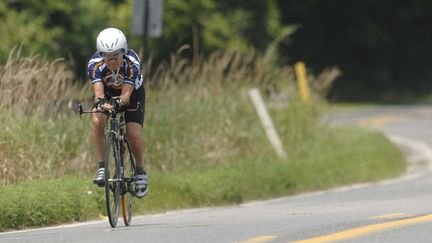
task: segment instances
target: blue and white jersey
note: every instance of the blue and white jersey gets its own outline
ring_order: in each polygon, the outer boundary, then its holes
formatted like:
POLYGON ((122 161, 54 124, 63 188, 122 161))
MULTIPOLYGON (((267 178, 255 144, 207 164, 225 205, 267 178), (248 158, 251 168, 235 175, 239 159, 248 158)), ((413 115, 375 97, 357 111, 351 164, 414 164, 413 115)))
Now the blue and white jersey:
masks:
POLYGON ((88 74, 90 78, 92 84, 100 82, 104 83, 104 87, 117 93, 121 91, 123 84, 128 84, 134 86, 136 90, 140 88, 143 84, 143 78, 141 74, 140 67, 139 57, 133 50, 129 49, 123 56, 123 62, 117 74, 110 70, 102 57, 99 53, 95 52, 88 63, 88 74))

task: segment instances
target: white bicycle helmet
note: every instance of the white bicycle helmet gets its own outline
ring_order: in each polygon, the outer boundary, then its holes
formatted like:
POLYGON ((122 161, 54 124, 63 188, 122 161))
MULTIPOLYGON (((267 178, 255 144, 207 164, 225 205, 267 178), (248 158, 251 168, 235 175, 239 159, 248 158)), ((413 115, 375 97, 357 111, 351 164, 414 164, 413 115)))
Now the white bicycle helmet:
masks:
POLYGON ((108 28, 101 31, 98 36, 96 42, 97 51, 100 53, 108 52, 112 52, 118 50, 123 49, 124 52, 127 52, 127 40, 123 32, 118 29, 114 28, 108 28))

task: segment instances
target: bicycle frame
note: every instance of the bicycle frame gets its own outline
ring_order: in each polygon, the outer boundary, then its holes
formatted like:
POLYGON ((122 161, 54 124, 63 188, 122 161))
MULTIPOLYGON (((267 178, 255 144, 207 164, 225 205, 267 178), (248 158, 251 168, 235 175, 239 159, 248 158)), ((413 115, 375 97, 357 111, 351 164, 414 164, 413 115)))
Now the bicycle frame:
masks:
MULTIPOLYGON (((133 187, 134 179, 132 175, 135 170, 135 160, 130 152, 130 148, 126 136, 126 127, 123 112, 116 112, 111 110, 101 111, 94 110, 90 111, 83 111, 82 105, 78 104, 78 111, 80 115, 88 113, 105 113, 108 117, 107 126, 105 129, 106 140, 105 171, 105 189, 107 212, 110 225, 114 228, 116 226, 119 214, 120 205, 125 225, 129 227, 132 216, 132 208, 134 192, 133 187), (110 174, 110 164, 109 161, 114 158, 113 164, 111 166, 114 172, 112 177, 110 174), (129 171, 131 176, 125 177, 125 166, 129 171), (127 149, 129 158, 124 157, 127 149), (125 164, 125 158, 129 163, 125 164), (129 198, 127 202, 125 202, 125 198, 129 198), (112 156, 111 158, 110 150, 112 150, 112 156)), ((139 102, 136 109, 128 109, 128 111, 137 111, 140 107, 139 102)))

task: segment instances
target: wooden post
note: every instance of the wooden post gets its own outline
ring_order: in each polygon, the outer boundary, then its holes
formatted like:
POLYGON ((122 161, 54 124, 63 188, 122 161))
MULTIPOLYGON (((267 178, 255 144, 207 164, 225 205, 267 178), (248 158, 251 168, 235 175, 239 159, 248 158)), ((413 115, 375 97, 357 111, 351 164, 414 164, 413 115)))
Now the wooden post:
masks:
POLYGON ((249 91, 249 95, 254 105, 258 115, 264 128, 268 138, 274 149, 278 155, 282 158, 286 158, 287 156, 286 152, 284 150, 280 139, 275 129, 272 121, 269 115, 261 96, 258 90, 257 89, 253 89, 249 91))
POLYGON ((302 102, 305 104, 310 104, 311 100, 310 95, 310 91, 307 79, 307 76, 305 64, 304 62, 297 62, 295 65, 295 69, 297 80, 299 90, 302 102))

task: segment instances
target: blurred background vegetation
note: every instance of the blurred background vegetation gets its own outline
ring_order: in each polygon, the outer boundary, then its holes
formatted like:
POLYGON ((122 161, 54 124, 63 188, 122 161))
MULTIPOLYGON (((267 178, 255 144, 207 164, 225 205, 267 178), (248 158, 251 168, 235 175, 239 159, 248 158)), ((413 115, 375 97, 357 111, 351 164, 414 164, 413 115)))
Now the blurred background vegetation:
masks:
MULTIPOLYGON (((170 55, 186 44, 191 47, 182 53, 186 57, 191 58, 198 55, 208 55, 214 51, 234 49, 244 52, 255 51, 276 60, 281 64, 292 64, 299 60, 305 60, 311 72, 316 74, 326 67, 337 66, 343 74, 328 93, 333 100, 354 100, 377 99, 393 96, 431 92, 432 82, 428 82, 431 75, 432 49, 431 13, 432 3, 426 0, 385 0, 379 1, 367 0, 359 2, 353 1, 317 0, 292 1, 280 0, 247 0, 243 1, 213 0, 191 0, 187 1, 165 0, 163 16, 163 34, 161 38, 151 40, 149 47, 154 66, 170 60, 170 55)), ((21 55, 43 54, 52 59, 63 56, 73 69, 78 80, 84 81, 86 77, 86 66, 88 58, 95 49, 94 44, 97 33, 105 27, 112 26, 122 29, 130 40, 130 46, 136 50, 141 48, 141 38, 131 36, 132 0, 65 0, 61 1, 41 0, 5 0, 0 2, 0 31, 2 38, 0 45, 0 60, 4 63, 13 45, 22 44, 21 55)))

